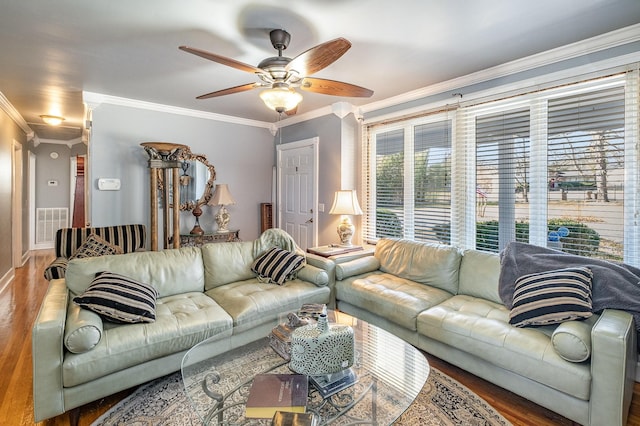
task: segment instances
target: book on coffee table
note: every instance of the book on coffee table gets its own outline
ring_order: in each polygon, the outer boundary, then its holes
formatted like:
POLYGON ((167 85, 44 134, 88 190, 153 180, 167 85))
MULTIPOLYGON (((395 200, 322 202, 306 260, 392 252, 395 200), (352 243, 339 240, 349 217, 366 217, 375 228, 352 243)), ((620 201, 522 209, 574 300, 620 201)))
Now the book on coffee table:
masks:
POLYGON ((336 393, 353 385, 358 381, 357 376, 353 368, 349 368, 335 373, 325 375, 313 376, 309 376, 309 381, 317 390, 321 396, 325 399, 336 393))
POLYGON ((245 418, 265 418, 272 419, 276 411, 300 413, 305 413, 308 396, 308 381, 307 376, 299 374, 261 374, 256 375, 251 386, 246 404, 245 418))

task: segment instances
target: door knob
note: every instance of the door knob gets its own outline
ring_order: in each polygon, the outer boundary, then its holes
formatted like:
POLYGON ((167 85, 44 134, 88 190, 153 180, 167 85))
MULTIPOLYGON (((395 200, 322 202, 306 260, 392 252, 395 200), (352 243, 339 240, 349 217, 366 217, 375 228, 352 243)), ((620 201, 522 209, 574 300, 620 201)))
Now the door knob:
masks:
POLYGON ((311 218, 304 223, 313 223, 313 218, 311 218))

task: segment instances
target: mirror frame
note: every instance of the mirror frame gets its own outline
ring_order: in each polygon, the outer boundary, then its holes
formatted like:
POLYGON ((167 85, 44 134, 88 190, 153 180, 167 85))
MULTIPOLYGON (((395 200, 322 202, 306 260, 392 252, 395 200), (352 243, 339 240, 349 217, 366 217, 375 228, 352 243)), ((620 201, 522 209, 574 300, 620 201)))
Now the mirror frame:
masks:
MULTIPOLYGON (((212 191, 216 175, 215 167, 208 162, 206 155, 202 154, 193 154, 188 146, 184 148, 178 158, 179 162, 188 161, 198 161, 205 165, 209 173, 209 178, 206 183, 203 193, 197 200, 191 200, 184 203, 180 203, 179 210, 182 211, 192 211, 197 207, 208 203, 212 196, 212 191)), ((158 186, 161 191, 164 189, 164 178, 161 169, 157 169, 158 173, 158 186)), ((169 208, 173 208, 173 203, 171 203, 169 208)))

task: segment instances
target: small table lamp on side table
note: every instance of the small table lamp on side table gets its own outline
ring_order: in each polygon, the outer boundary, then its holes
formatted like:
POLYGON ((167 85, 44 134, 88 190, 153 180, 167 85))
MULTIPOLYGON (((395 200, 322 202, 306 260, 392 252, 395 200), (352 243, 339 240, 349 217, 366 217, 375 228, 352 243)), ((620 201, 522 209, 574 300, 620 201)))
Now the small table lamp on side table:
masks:
POLYGON ((230 192, 227 184, 217 184, 213 196, 208 204, 214 206, 221 206, 218 212, 215 216, 215 219, 218 227, 217 232, 222 233, 229 232, 227 227, 230 220, 230 215, 224 206, 229 205, 235 205, 235 201, 230 192))
POLYGON ((342 219, 337 229, 337 232, 340 238, 340 247, 353 247, 352 241, 352 237, 355 231, 355 227, 351 222, 349 215, 362 215, 362 211, 359 205, 356 192, 355 190, 340 190, 335 193, 333 205, 329 213, 330 214, 338 214, 342 215, 342 219))

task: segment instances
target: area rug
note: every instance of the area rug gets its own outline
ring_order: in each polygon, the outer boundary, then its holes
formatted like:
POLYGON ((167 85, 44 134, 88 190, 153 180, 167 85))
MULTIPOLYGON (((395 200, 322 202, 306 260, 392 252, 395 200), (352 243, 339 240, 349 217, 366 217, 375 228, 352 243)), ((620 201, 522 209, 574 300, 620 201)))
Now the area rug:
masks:
MULTIPOLYGON (((449 426, 454 425, 477 426, 507 426, 512 425, 485 401, 463 385, 431 366, 429 377, 421 392, 411 406, 395 424, 406 426, 449 426)), ((155 426, 159 425, 174 426, 195 426, 203 423, 191 409, 183 388, 180 372, 154 380, 142 386, 95 421, 91 426, 155 426)))

